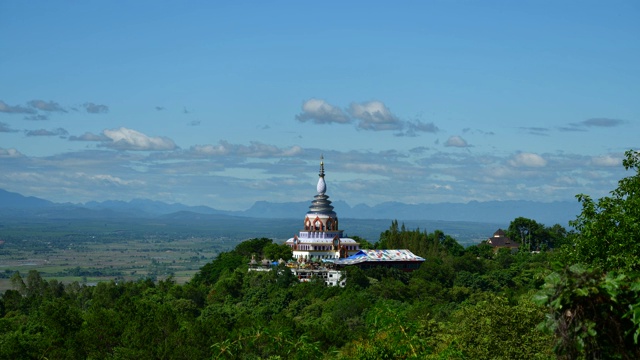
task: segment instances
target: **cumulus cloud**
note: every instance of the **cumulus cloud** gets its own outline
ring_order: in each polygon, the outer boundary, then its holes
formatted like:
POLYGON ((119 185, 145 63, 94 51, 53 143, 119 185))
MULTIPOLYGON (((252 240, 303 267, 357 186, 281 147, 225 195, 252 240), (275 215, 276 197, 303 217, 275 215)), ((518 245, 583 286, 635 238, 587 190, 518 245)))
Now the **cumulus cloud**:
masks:
POLYGON ((66 112, 68 111, 64 109, 57 103, 52 101, 46 102, 42 100, 33 100, 28 102, 28 105, 34 108, 42 111, 53 112, 66 112))
POLYGON ((518 153, 511 158, 508 162, 510 166, 517 167, 542 167, 546 166, 547 162, 544 158, 539 155, 532 153, 518 153))
POLYGON ((95 104, 91 102, 88 102, 83 104, 83 106, 89 114, 90 113, 96 114, 99 113, 107 113, 109 110, 108 106, 99 104, 95 104))
POLYGON ((367 130, 401 130, 404 126, 403 122, 398 119, 381 101, 371 101, 370 102, 358 103, 352 103, 349 108, 349 112, 353 118, 358 119, 359 121, 358 127, 367 130))
POLYGON ((295 146, 283 149, 273 145, 264 144, 256 141, 251 142, 249 146, 238 144, 232 144, 222 139, 217 145, 200 145, 192 146, 190 150, 192 154, 202 156, 218 156, 225 155, 260 158, 277 157, 288 157, 300 155, 303 151, 301 147, 295 146))
POLYGON ((103 142, 100 146, 120 150, 145 151, 154 151, 173 150, 177 148, 176 144, 170 139, 166 137, 150 137, 144 134, 134 130, 122 127, 118 129, 108 129, 103 131, 103 135, 109 139, 110 141, 103 142))
POLYGON ((448 138, 448 139, 444 144, 444 146, 449 147, 459 147, 463 148, 466 147, 470 147, 466 140, 459 136, 452 136, 448 138))
POLYGON ((18 130, 11 129, 9 125, 5 123, 1 122, 0 123, 0 133, 4 132, 7 133, 13 132, 17 132, 18 130))
POLYGON ((396 136, 415 136, 420 132, 428 132, 435 133, 439 131, 438 127, 431 123, 426 123, 419 121, 403 121, 393 114, 383 102, 377 101, 371 101, 359 103, 351 103, 346 112, 339 107, 329 104, 325 100, 313 98, 304 102, 302 108, 303 111, 295 117, 298 121, 303 122, 309 121, 317 124, 323 124, 338 123, 343 124, 357 122, 357 128, 362 130, 381 131, 397 131, 396 136))
POLYGON ((70 136, 69 139, 71 141, 95 141, 100 142, 107 141, 111 141, 109 138, 101 134, 94 134, 89 132, 85 132, 83 135, 77 136, 70 136))
POLYGON ((590 160, 590 164, 597 166, 610 167, 616 167, 621 165, 622 163, 622 159, 611 155, 604 155, 602 156, 592 157, 590 160))
POLYGON ((58 129, 49 130, 43 129, 33 130, 29 130, 25 131, 25 135, 28 136, 57 136, 64 137, 69 134, 68 133, 66 129, 61 128, 56 128, 58 129))
POLYGON ((19 151, 14 148, 7 148, 9 149, 0 148, 0 158, 16 158, 24 156, 19 151))
POLYGON ((302 113, 296 115, 296 119, 302 122, 311 121, 317 124, 338 123, 349 123, 351 120, 343 110, 337 107, 332 105, 321 99, 311 99, 304 102, 302 106, 302 113))
POLYGON ((0 112, 9 113, 34 114, 36 110, 29 108, 17 105, 13 106, 9 105, 3 101, 1 99, 0 102, 0 112))

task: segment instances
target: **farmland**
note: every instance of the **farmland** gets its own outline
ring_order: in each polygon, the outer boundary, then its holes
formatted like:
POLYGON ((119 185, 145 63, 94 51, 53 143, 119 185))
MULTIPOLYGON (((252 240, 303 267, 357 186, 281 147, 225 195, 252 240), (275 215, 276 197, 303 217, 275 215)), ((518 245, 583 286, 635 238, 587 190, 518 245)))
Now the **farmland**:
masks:
POLYGON ((142 278, 161 279, 171 276, 179 283, 184 283, 202 266, 213 259, 218 253, 234 246, 241 238, 210 235, 216 231, 202 227, 189 230, 187 226, 161 222, 124 220, 94 222, 85 220, 63 221, 28 221, 4 222, 0 228, 0 240, 4 241, 0 247, 0 292, 10 288, 9 278, 16 270, 23 274, 33 269, 38 270, 44 279, 53 278, 66 283, 76 281, 82 283, 93 284, 102 281, 136 280, 142 278))

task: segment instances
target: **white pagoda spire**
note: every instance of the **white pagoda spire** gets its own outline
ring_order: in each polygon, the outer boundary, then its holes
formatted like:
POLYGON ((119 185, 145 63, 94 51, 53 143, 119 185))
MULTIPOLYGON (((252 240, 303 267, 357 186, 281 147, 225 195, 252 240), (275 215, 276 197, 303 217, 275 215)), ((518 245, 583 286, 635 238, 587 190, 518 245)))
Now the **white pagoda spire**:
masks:
POLYGON ((321 155, 319 178, 317 185, 317 190, 318 194, 322 195, 325 194, 327 189, 325 180, 324 179, 324 167, 323 156, 321 155))

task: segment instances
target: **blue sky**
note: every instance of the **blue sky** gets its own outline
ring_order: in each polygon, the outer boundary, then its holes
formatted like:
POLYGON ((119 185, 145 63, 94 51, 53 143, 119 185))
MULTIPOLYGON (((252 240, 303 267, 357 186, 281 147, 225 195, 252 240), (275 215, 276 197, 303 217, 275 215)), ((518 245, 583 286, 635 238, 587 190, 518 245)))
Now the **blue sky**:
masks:
POLYGON ((0 185, 2 189, 61 202, 142 198, 243 211, 259 200, 283 202, 313 199, 320 155, 324 154, 330 200, 372 205, 388 201, 415 203, 457 202, 522 199, 536 201, 572 200, 578 192, 597 197, 606 195, 626 173, 621 164, 623 151, 639 148, 640 118, 640 2, 634 1, 449 1, 365 2, 241 1, 185 2, 131 1, 4 1, 0 3, 0 185))

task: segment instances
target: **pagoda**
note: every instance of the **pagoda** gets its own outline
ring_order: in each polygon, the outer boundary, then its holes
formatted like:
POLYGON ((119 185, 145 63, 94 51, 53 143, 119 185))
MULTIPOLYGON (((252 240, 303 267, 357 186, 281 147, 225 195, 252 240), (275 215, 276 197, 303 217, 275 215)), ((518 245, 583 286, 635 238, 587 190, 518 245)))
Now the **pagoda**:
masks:
POLYGON ((360 250, 359 245, 355 240, 343 237, 343 230, 339 230, 339 223, 337 215, 326 192, 327 186, 325 181, 324 164, 323 158, 321 155, 319 178, 316 189, 318 193, 314 197, 304 219, 304 228, 296 235, 292 238, 288 239, 285 244, 291 247, 293 252, 293 258, 299 262, 322 261, 329 261, 341 258, 345 258, 356 253, 360 250))

